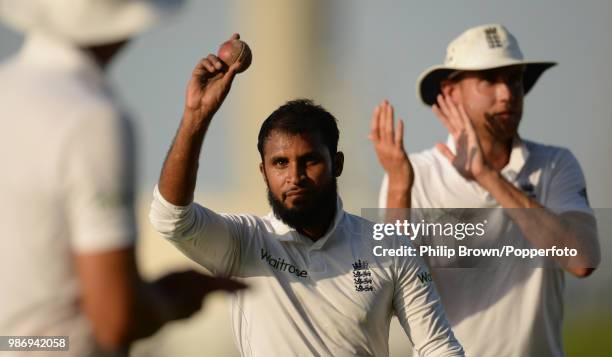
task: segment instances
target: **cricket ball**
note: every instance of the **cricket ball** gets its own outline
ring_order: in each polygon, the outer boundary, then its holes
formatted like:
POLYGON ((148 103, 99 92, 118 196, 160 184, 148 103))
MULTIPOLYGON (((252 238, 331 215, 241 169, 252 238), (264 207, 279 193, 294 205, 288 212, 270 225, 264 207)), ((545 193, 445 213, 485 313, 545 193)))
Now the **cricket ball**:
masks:
POLYGON ((250 49, 248 45, 244 42, 238 39, 233 39, 225 42, 219 47, 217 56, 226 64, 230 66, 237 61, 241 63, 237 71, 239 73, 244 71, 250 66, 252 58, 252 54, 250 49))

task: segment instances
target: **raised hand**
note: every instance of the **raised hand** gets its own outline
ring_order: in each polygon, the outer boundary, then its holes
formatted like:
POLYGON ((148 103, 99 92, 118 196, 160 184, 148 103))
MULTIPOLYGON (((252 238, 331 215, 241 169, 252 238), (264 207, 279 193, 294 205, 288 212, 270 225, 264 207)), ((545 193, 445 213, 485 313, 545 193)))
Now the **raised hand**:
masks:
MULTIPOLYGON (((210 54, 198 62, 193 71, 187 87, 185 106, 185 111, 200 119, 210 119, 218 109, 224 100, 230 90, 233 79, 242 63, 238 61, 229 66, 224 63, 214 54, 210 54)), ((230 39, 240 39, 238 34, 233 34, 230 39)))
POLYGON ((411 186, 414 176, 412 167, 403 145, 403 136, 404 124, 402 120, 398 118, 397 128, 394 128, 394 108, 389 102, 385 100, 377 106, 373 112, 369 137, 373 144, 379 161, 390 178, 390 182, 396 182, 411 186))
POLYGON ((455 155, 444 143, 437 143, 436 147, 452 164, 463 177, 470 180, 474 180, 492 170, 485 160, 480 143, 473 126, 462 104, 455 104, 449 96, 438 95, 437 99, 437 103, 432 106, 433 111, 450 133, 454 141, 456 149, 455 155))

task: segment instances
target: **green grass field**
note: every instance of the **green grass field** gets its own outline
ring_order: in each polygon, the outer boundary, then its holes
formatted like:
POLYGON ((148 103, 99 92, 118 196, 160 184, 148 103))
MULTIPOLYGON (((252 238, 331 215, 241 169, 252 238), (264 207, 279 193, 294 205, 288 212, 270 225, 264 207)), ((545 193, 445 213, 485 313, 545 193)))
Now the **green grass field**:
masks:
POLYGON ((587 316, 566 321, 563 332, 566 354, 569 357, 581 357, 585 356, 592 357, 608 357, 612 356, 612 311, 608 311, 588 314, 587 316))

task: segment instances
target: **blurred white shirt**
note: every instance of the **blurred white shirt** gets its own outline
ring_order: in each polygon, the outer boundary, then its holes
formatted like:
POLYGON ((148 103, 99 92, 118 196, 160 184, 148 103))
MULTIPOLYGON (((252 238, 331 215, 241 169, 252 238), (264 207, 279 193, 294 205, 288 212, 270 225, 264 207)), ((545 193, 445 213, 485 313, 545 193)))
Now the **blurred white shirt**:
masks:
POLYGON ((70 335, 70 352, 62 355, 84 356, 91 352, 94 345, 90 327, 79 307, 79 282, 76 275, 73 258, 76 253, 102 252, 132 245, 136 236, 133 209, 133 140, 130 124, 110 94, 101 71, 92 58, 70 45, 42 35, 30 35, 19 53, 0 66, 0 163, 2 170, 0 177, 0 225, 3 237, 0 253, 0 335, 70 335))

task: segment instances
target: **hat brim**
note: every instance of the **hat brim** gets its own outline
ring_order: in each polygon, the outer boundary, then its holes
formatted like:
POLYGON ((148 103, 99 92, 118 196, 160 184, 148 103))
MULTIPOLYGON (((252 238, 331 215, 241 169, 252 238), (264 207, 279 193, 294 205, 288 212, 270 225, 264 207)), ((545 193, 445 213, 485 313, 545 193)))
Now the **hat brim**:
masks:
POLYGON ((520 65, 526 65, 523 82, 525 95, 530 91, 544 71, 556 65, 556 62, 528 61, 513 61, 495 66, 476 68, 462 68, 443 66, 441 65, 432 67, 423 72, 417 81, 417 95, 422 102, 428 106, 432 106, 436 101, 437 96, 441 93, 440 83, 452 73, 456 71, 475 71, 492 69, 520 65))
POLYGON ((135 0, 127 2, 92 2, 90 6, 82 2, 79 7, 73 7, 72 11, 64 10, 72 4, 67 1, 25 2, 18 0, 0 0, 0 20, 14 30, 25 33, 42 33, 66 40, 77 45, 90 46, 116 42, 128 39, 146 30, 163 18, 173 15, 183 6, 185 0, 135 0))

